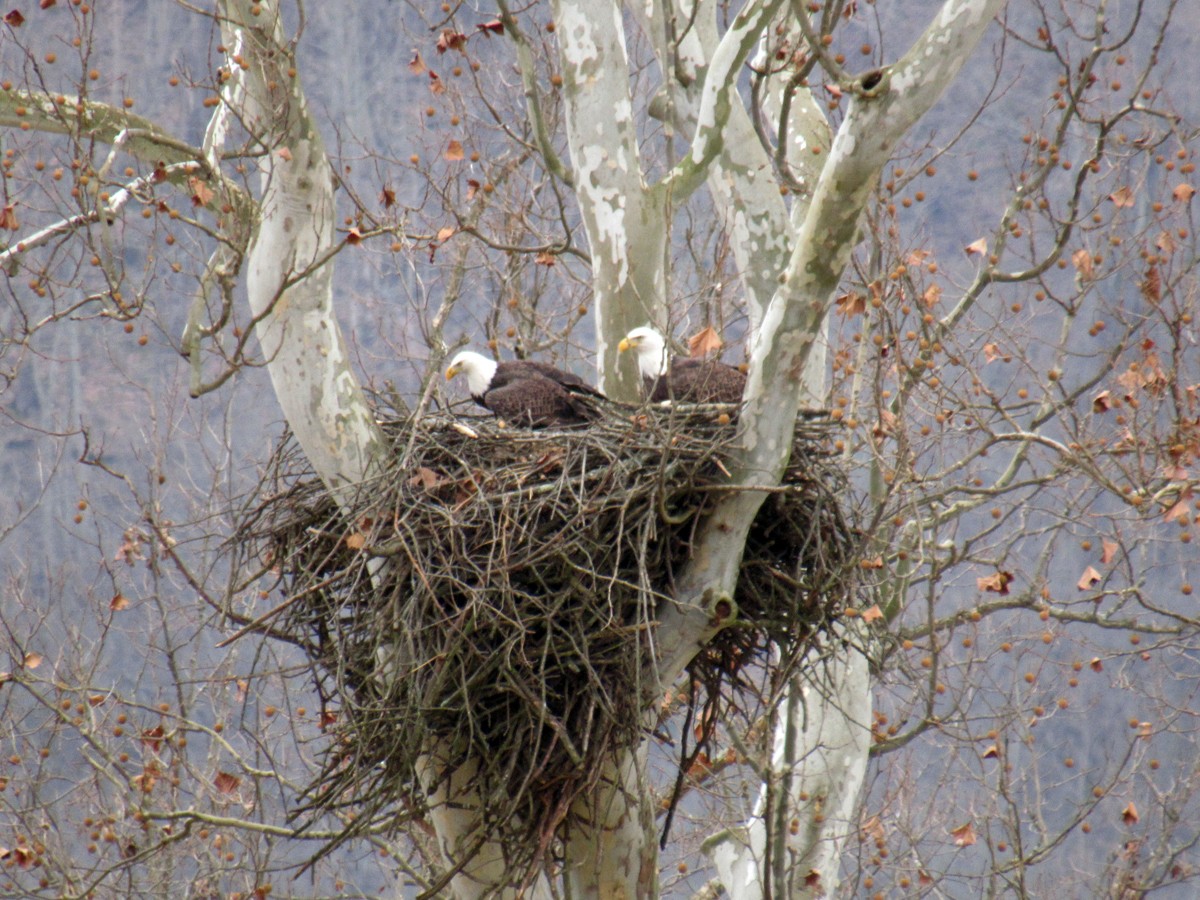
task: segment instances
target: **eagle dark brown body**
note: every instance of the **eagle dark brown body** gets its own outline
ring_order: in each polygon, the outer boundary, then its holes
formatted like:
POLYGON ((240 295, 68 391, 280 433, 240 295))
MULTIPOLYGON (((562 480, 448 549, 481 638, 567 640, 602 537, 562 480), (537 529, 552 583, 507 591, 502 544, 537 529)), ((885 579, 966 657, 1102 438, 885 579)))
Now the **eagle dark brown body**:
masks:
POLYGON ((634 349, 647 397, 652 402, 672 401, 698 403, 741 403, 747 377, 739 370, 718 361, 683 357, 675 357, 668 364, 665 341, 660 333, 647 325, 632 330, 619 344, 619 352, 634 349))
POLYGON ((670 362, 667 375, 643 378, 648 398, 653 402, 669 400, 697 403, 740 403, 744 392, 747 377, 739 370, 717 361, 688 358, 676 358, 670 362))
POLYGON ((456 355, 447 373, 447 379, 461 373, 467 376, 468 388, 473 399, 510 425, 535 428, 565 426, 585 423, 592 418, 592 410, 582 396, 603 397, 601 393, 577 376, 545 363, 527 360, 496 362, 471 351, 464 351, 456 355))

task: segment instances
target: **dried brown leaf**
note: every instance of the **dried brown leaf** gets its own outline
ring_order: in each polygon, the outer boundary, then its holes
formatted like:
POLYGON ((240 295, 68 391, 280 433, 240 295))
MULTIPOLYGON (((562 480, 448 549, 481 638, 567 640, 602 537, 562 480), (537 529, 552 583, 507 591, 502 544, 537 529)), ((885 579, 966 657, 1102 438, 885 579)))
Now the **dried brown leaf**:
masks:
POLYGON ((417 473, 409 479, 409 484, 414 487, 421 486, 427 490, 435 488, 441 483, 442 479, 437 472, 427 467, 422 466, 418 468, 417 473))
POLYGON ((951 830, 950 833, 954 839, 954 844, 959 847, 964 847, 974 845, 977 841, 977 835, 973 823, 969 821, 951 830))
POLYGON ((142 744, 157 753, 160 749, 162 745, 165 733, 163 726, 159 725, 151 729, 143 730, 140 740, 142 744))
POLYGON ((1012 581, 1014 577, 1012 573, 999 570, 991 575, 977 578, 977 589, 987 592, 994 592, 1002 595, 1006 595, 1010 592, 1008 586, 1012 581))
POLYGON ((880 841, 886 839, 886 832, 881 819, 878 815, 874 815, 861 825, 861 831, 865 839, 880 841))
POLYGON ((703 778, 711 769, 711 761, 706 753, 701 751, 696 757, 692 764, 689 768, 687 774, 693 778, 703 778))
POLYGON ((1091 566, 1088 566, 1083 573, 1077 582, 1077 589, 1083 591, 1088 590, 1103 579, 1101 573, 1091 566))
POLYGON ((1132 190, 1127 186, 1122 186, 1108 196, 1108 199, 1113 202, 1114 206, 1120 208, 1133 206, 1135 202, 1135 196, 1132 190))
POLYGON ((703 357, 712 352, 719 351, 723 345, 721 338, 711 326, 708 326, 688 339, 689 355, 694 358, 703 357))
POLYGON ((1158 303, 1161 299, 1161 277, 1157 265, 1150 265, 1147 269, 1144 277, 1140 284, 1142 294, 1149 301, 1153 303, 1158 303))
POLYGON ((857 293, 847 293, 839 296, 835 300, 835 306, 838 312, 842 315, 848 317, 852 315, 860 315, 866 312, 866 297, 857 293))
POLYGON ((1176 502, 1168 509, 1163 513, 1163 518, 1169 521, 1177 521, 1181 524, 1185 524, 1189 521, 1191 513, 1191 502, 1193 498, 1193 492, 1189 489, 1185 489, 1180 494, 1176 502))
POLYGON ((214 191, 202 179, 195 176, 188 178, 188 185, 192 192, 191 199, 194 206, 199 207, 206 207, 213 199, 215 195, 214 191))
POLYGON ((1073 253, 1071 258, 1073 266, 1082 278, 1086 280, 1091 280, 1094 275, 1093 257, 1089 251, 1081 248, 1073 253))
POLYGON ((985 360, 989 363, 998 360, 1008 363, 1012 361, 1012 356, 1002 351, 999 344, 992 342, 984 343, 983 349, 985 360))
POLYGON ((442 54, 451 49, 462 51, 467 41, 467 37, 465 34, 448 30, 444 30, 441 34, 437 42, 436 47, 438 53, 442 54))

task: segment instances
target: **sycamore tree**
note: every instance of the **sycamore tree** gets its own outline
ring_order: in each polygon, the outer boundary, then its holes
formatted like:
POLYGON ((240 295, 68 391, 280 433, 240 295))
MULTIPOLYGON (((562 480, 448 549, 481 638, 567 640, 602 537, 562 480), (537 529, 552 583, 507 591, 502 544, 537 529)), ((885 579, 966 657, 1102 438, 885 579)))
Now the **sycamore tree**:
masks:
POLYGON ((1192 542, 1200 416, 1194 192, 1195 90, 1168 77, 1185 69, 1196 14, 1177 3, 848 2, 442 4, 337 10, 242 0, 172 6, 151 40, 133 40, 135 14, 74 0, 9 9, 0 64, 3 158, 4 380, 9 453, 28 453, 6 523, 5 671, 0 679, 8 770, 2 774, 4 889, 63 896, 193 891, 244 896, 309 892, 287 876, 350 818, 300 828, 287 817, 321 746, 322 723, 300 702, 305 661, 256 637, 214 645, 271 603, 213 561, 238 483, 265 453, 234 454, 267 386, 311 465, 339 501, 378 471, 387 449, 359 377, 383 337, 417 364, 397 386, 418 410, 437 400, 439 363, 463 333, 502 354, 594 356, 597 381, 613 399, 636 400, 638 377, 616 343, 646 321, 679 335, 710 326, 743 346, 749 377, 727 492, 708 516, 650 643, 654 712, 710 637, 736 621, 734 593, 746 532, 786 465, 798 412, 823 407, 845 426, 837 448, 851 471, 870 602, 845 612, 824 637, 820 663, 788 674, 754 722, 725 721, 707 762, 688 770, 678 819, 659 858, 669 724, 609 763, 596 792, 571 810, 546 870, 523 881, 481 817, 471 763, 421 734, 428 808, 312 869, 321 893, 376 895, 380 868, 407 894, 570 897, 883 895, 892 888, 964 897, 1077 889, 1064 872, 1091 871, 1090 893, 1125 897, 1192 878, 1197 803, 1192 542), (354 104, 392 111, 402 138, 382 149, 340 118, 354 104), (382 39, 393 51, 361 85, 335 75, 382 39), (76 456, 85 473, 68 514, 51 490, 76 456), (97 389, 103 359, 135 400, 97 389), (75 582, 63 561, 82 549, 96 572, 75 582), (68 393, 45 385, 68 366, 71 417, 53 415, 68 393), (169 74, 149 85, 161 48, 179 43, 169 74), (165 351, 141 365, 124 339, 165 351), (122 499, 98 508, 103 483, 122 499))

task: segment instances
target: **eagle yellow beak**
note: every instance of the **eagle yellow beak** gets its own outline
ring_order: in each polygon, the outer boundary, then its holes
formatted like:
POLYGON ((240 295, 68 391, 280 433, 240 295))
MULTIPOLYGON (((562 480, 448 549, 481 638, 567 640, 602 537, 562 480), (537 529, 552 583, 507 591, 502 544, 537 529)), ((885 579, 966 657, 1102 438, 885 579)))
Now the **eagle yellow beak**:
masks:
POLYGON ((458 374, 462 370, 457 366, 451 365, 447 370, 445 374, 446 379, 450 380, 458 374))
POLYGON ((627 338, 623 338, 618 345, 618 352, 622 353, 632 348, 635 345, 627 338))

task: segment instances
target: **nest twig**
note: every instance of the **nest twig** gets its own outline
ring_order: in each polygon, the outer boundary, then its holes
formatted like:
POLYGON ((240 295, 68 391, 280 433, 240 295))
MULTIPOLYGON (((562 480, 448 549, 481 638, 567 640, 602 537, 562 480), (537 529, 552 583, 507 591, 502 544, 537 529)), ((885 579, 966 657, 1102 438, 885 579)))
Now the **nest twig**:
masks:
MULTIPOLYGON (((514 848, 514 872, 536 865, 574 799, 588 791, 614 750, 641 740, 644 720, 646 646, 659 602, 671 595, 675 575, 689 558, 693 534, 717 496, 731 487, 723 458, 736 430, 711 406, 636 410, 603 403, 596 421, 576 430, 528 431, 501 428, 492 420, 434 416, 385 424, 398 452, 385 473, 361 489, 349 515, 339 510, 290 441, 280 448, 260 502, 252 503, 234 540, 272 563, 291 602, 281 606, 271 632, 299 644, 312 658, 334 741, 309 795, 312 810, 353 809, 357 828, 422 811, 426 795, 415 776, 433 741, 451 758, 472 759, 480 769, 473 779, 492 835, 514 848)), ((784 484, 770 491, 749 536, 736 595, 738 616, 693 663, 692 676, 709 698, 737 703, 743 672, 772 644, 789 660, 846 596, 854 542, 837 500, 843 477, 828 452, 828 419, 801 419, 784 484)))

